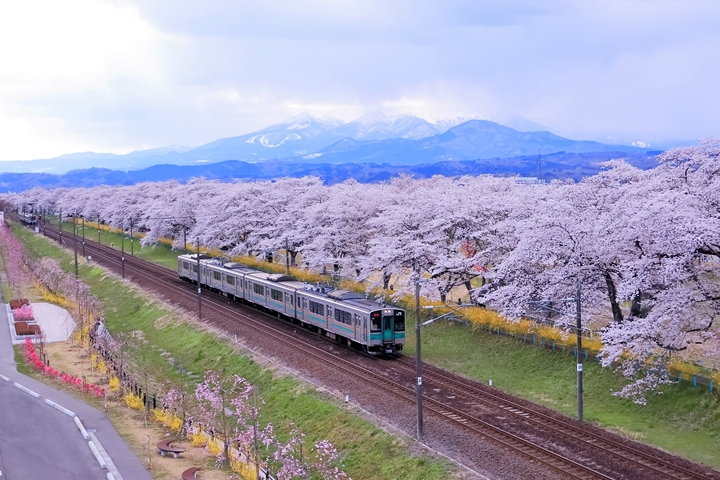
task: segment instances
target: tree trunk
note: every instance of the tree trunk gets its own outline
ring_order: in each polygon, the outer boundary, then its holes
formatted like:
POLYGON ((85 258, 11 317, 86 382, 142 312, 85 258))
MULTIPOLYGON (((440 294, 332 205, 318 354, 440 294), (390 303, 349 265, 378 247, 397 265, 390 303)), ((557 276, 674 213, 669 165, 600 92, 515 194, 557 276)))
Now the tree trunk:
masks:
POLYGON ((290 255, 290 259, 291 261, 290 263, 292 267, 296 267, 296 258, 298 254, 298 251, 292 250, 289 251, 290 255))
POLYGON ((391 277, 390 274, 384 273, 383 274, 383 287, 386 291, 389 287, 389 282, 391 277))
POLYGON ((643 314, 641 306, 641 292, 639 292, 633 297, 630 312, 630 317, 642 318, 643 314))
POLYGON ((613 320, 617 323, 621 323, 624 319, 619 305, 616 298, 617 293, 615 285, 613 280, 610 274, 606 271, 604 275, 608 290, 608 295, 611 305, 613 316, 613 320))

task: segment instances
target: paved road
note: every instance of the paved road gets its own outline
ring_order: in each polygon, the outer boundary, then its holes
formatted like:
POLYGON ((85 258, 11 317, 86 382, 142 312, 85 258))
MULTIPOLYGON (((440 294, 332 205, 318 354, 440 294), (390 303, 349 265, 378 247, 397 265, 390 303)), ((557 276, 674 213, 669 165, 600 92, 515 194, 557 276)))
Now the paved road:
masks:
POLYGON ((18 479, 55 479, 59 480, 92 479, 106 479, 106 471, 101 468, 72 419, 63 413, 51 408, 40 399, 36 399, 7 382, 0 381, 0 452, 3 467, 2 478, 11 480, 18 479))
POLYGON ((116 479, 135 480, 153 480, 140 459, 135 456, 104 413, 64 393, 17 372, 5 308, 0 304, 0 374, 10 378, 9 383, 0 379, 0 480, 24 480, 28 479, 49 480, 106 480, 108 470, 114 473, 116 479), (89 431, 95 435, 106 453, 105 460, 110 464, 107 470, 102 469, 71 417, 45 403, 44 399, 49 399, 75 413, 89 431), (24 392, 14 386, 15 381, 40 395, 39 399, 24 392))

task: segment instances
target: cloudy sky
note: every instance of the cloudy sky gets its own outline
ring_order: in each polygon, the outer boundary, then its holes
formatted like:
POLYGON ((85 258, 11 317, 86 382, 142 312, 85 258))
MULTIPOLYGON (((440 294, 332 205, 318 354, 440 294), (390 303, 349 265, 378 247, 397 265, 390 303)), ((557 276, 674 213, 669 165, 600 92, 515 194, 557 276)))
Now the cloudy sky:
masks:
POLYGON ((720 2, 713 0, 502 0, 297 0, 293 1, 183 0, 132 1, 116 0, 25 0, 0 2, 0 160, 34 159, 87 150, 120 153, 175 144, 195 145, 256 130, 302 112, 351 120, 372 111, 411 112, 430 120, 461 116, 501 120, 518 115, 547 126, 552 132, 578 139, 663 142, 720 136, 720 2))

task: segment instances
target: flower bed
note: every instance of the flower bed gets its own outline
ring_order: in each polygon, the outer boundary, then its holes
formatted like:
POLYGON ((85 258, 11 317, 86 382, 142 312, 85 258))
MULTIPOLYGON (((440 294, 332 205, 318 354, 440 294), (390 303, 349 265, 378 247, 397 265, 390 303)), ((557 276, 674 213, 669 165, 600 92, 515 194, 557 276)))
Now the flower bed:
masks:
POLYGON ((12 310, 14 321, 32 321, 35 319, 33 310, 30 305, 24 305, 18 308, 12 310))
POLYGON ((25 347, 23 351, 23 355, 27 363, 43 373, 67 384, 75 386, 82 390, 83 392, 92 394, 102 398, 105 394, 104 388, 91 383, 84 383, 82 379, 65 373, 46 365, 39 357, 31 340, 27 338, 25 343, 25 347))

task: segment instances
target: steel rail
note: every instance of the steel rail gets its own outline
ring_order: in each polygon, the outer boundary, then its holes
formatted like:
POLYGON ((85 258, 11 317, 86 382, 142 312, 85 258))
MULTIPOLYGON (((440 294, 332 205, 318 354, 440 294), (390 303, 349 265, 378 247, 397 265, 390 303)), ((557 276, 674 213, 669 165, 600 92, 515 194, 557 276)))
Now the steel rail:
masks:
MULTIPOLYGON (((483 420, 471 416, 456 408, 433 399, 428 399, 429 410, 467 429, 488 437, 501 444, 561 472, 577 478, 612 478, 545 448, 533 443, 483 420)), ((386 377, 319 348, 294 336, 272 327, 233 308, 227 307, 225 297, 206 291, 206 300, 210 309, 217 313, 241 318, 257 331, 277 337, 281 336, 283 341, 302 348, 305 353, 328 364, 328 357, 332 357, 332 365, 351 375, 367 381, 369 376, 374 379, 372 383, 382 390, 387 390, 413 404, 415 400, 415 389, 390 380, 386 377)), ((180 296, 194 300, 196 294, 186 288, 186 285, 176 280, 175 271, 134 256, 128 256, 125 251, 125 270, 165 289, 171 288, 180 296), (148 270, 156 275, 147 275, 148 270)), ((102 259, 118 269, 122 262, 119 256, 121 252, 111 247, 86 239, 86 249, 90 248, 95 258, 102 259)), ((57 227, 45 228, 45 235, 54 240, 59 238, 57 227)), ((63 231, 62 241, 72 240, 72 233, 63 231)))

